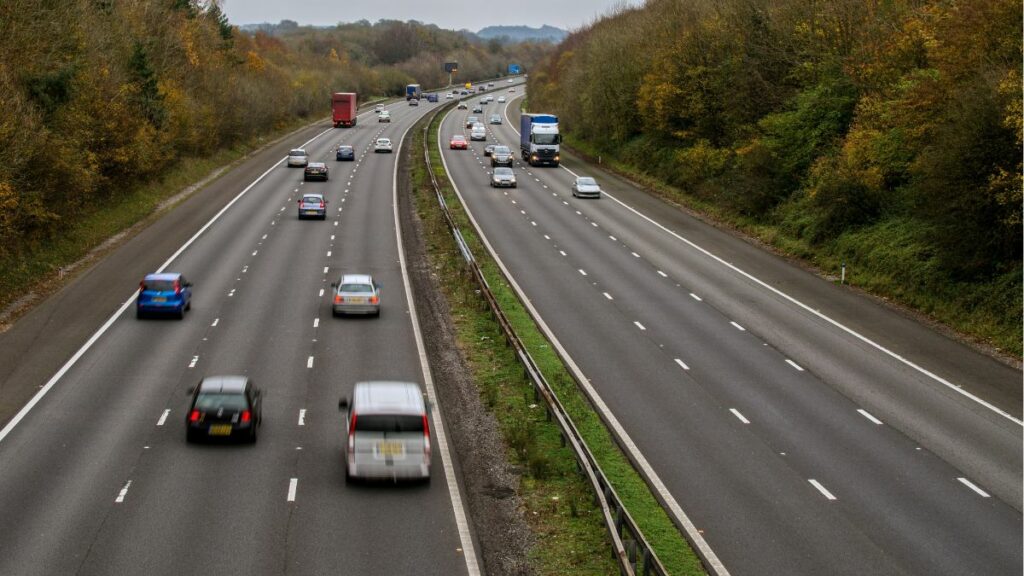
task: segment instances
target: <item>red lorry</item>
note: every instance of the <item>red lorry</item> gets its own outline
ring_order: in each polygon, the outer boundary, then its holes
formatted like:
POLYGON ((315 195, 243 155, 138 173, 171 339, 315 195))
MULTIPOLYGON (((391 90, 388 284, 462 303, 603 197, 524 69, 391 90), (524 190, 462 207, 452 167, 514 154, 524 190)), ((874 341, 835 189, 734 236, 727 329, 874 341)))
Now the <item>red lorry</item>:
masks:
POLYGON ((332 98, 333 122, 335 127, 352 127, 356 125, 357 115, 357 93, 333 93, 332 98))

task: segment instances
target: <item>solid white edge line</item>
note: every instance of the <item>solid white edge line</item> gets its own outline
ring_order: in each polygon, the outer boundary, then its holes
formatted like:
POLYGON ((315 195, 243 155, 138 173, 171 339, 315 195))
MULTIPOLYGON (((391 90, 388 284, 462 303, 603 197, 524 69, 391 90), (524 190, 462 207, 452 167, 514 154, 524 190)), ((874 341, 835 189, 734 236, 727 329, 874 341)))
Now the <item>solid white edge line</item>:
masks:
POLYGON ((863 409, 856 410, 864 417, 872 422, 877 425, 882 425, 883 422, 865 410, 863 409))
MULTIPOLYGON (((563 358, 597 409, 631 455, 659 496, 669 508, 669 512, 683 529, 689 539, 699 550, 706 563, 708 569, 718 576, 729 576, 729 572, 693 523, 686 514, 628 434, 606 404, 542 318, 495 251, 478 223, 451 175, 443 151, 441 157, 448 177, 468 217, 479 235, 481 240, 525 306, 536 320, 538 326, 563 358)), ((439 130, 437 137, 439 147, 441 143, 439 130)))
POLYGON ((730 412, 744 424, 750 424, 750 421, 735 408, 730 408, 730 412))
POLYGON ((158 426, 163 426, 165 423, 170 412, 170 409, 165 409, 158 420, 157 425, 158 426))
POLYGON ((797 363, 790 359, 785 359, 786 363, 790 365, 795 369, 801 372, 805 370, 799 365, 797 363))
MULTIPOLYGON (((137 289, 76 352, 0 431, 0 443, 4 440, 11 432, 53 387, 81 358, 139 296, 137 289)), ((157 269, 155 273, 161 273, 190 246, 229 209, 251 189, 281 164, 288 157, 283 157, 264 172, 232 199, 177 250, 157 269)), ((304 147, 332 130, 332 127, 319 133, 298 147, 304 147)))
MULTIPOLYGON (((448 445, 445 427, 432 377, 420 327, 407 268, 406 257, 402 240, 401 225, 398 209, 398 162, 395 162, 393 177, 393 209, 399 258, 410 318, 426 389, 430 399, 437 405, 438 409, 431 411, 431 418, 435 423, 434 430, 442 460, 443 467, 468 574, 470 576, 480 576, 481 572, 469 523, 448 445)), ((439 131, 437 144, 443 161, 444 156, 439 131)), ((401 151, 408 129, 400 137, 398 148, 401 151)))
MULTIPOLYGON (((673 231, 607 192, 603 194, 651 224, 710 258, 804 310, 834 326, 883 353, 956 392, 1024 428, 1024 420, 1017 418, 978 396, 969 392, 923 367, 863 335, 849 327, 765 282, 716 255, 692 241, 673 231)), ((577 174, 560 163, 558 166, 578 178, 577 174)), ((518 135, 519 131, 512 127, 518 135)))
POLYGON ((821 493, 829 500, 833 501, 838 499, 819 482, 814 479, 808 479, 809 483, 810 483, 821 493))
POLYGON ((966 478, 962 477, 958 477, 957 480, 981 496, 985 498, 990 498, 990 495, 972 482, 966 478))
POLYGON ((294 477, 290 479, 288 488, 287 497, 287 502, 294 502, 296 499, 297 487, 297 483, 298 479, 294 477))

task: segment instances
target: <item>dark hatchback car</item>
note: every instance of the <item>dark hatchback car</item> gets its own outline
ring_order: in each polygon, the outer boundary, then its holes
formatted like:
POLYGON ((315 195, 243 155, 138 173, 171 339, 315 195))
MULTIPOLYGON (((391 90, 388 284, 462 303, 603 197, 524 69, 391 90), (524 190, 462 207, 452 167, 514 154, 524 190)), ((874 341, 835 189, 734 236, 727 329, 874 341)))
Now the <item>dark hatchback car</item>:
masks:
POLYGON ((355 161, 355 154, 354 147, 350 145, 341 145, 337 148, 336 155, 336 161, 355 161))
POLYGON ((510 148, 507 146, 498 145, 493 148, 491 155, 491 166, 503 166, 512 167, 514 159, 510 148))
POLYGON ((142 318, 152 314, 169 314, 179 319, 184 318, 185 312, 191 309, 192 284, 186 280, 182 274, 178 273, 147 274, 140 283, 139 293, 136 303, 137 318, 142 318))
POLYGON ((322 162, 309 162, 305 168, 304 173, 304 180, 307 181, 315 179, 318 179, 326 181, 329 179, 329 170, 327 165, 322 162))
POLYGON ((192 398, 186 417, 186 440, 191 443, 203 439, 242 439, 252 443, 256 442, 258 429, 261 424, 262 393, 247 376, 210 376, 203 379, 196 388, 190 390, 192 398))

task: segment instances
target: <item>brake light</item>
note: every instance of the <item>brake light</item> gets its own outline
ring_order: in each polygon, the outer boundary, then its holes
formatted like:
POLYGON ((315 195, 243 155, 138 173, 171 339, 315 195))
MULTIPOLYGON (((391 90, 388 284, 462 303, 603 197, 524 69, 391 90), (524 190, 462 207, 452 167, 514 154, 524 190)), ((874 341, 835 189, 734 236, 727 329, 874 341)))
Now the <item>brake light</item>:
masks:
POLYGON ((379 296, 374 295, 370 297, 369 302, 372 304, 379 304, 379 296))
POLYGON ((344 299, 340 294, 336 294, 334 299, 334 303, 339 304, 344 302, 344 299))
POLYGON ((140 291, 144 291, 146 289, 145 286, 145 281, 143 280, 144 281, 140 281, 139 288, 140 291))
POLYGON ((325 209, 325 202, 323 201, 321 201, 319 207, 323 209, 324 207, 325 209))
POLYGON ((347 455, 350 463, 354 463, 355 457, 354 435, 357 416, 354 412, 351 416, 348 437, 348 444, 347 455))
POLYGON ((424 446, 424 457, 427 462, 429 462, 430 454, 430 433, 428 417, 424 413, 423 418, 423 426, 424 434, 423 432, 424 446))
POLYGON ((189 419, 189 421, 194 423, 199 421, 201 416, 200 411, 198 410, 193 409, 190 414, 189 419))
POLYGON ((174 289, 175 295, 180 295, 181 291, 180 281, 176 280, 174 283, 174 289))
POLYGON ((244 423, 249 423, 251 420, 251 412, 248 410, 244 410, 241 415, 241 422, 244 423))

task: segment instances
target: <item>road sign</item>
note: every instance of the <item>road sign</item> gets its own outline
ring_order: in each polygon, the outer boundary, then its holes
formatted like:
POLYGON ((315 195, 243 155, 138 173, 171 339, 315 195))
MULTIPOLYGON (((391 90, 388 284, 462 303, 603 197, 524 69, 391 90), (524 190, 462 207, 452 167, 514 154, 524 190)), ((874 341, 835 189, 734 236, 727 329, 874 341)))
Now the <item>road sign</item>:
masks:
POLYGON ((453 73, 457 72, 458 68, 458 62, 446 62, 444 65, 445 72, 449 73, 453 73))
POLYGON ((509 64, 508 67, 508 73, 514 75, 519 74, 521 73, 521 69, 520 65, 516 64, 509 64))

